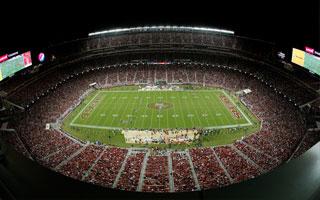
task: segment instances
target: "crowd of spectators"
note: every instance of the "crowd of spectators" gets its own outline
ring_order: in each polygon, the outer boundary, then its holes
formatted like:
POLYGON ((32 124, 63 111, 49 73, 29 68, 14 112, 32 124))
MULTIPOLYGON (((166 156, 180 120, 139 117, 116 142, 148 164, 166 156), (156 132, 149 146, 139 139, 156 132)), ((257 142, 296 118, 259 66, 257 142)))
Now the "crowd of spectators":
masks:
POLYGON ((275 167, 280 164, 280 161, 274 158, 269 155, 251 147, 239 141, 233 145, 247 156, 255 163, 262 168, 264 172, 268 172, 269 171, 275 167))
POLYGON ((194 148, 189 150, 197 177, 200 185, 202 189, 208 189, 212 188, 221 187, 230 184, 232 181, 227 175, 222 167, 219 163, 216 156, 211 148, 194 148))
POLYGON ((242 157, 235 151, 230 147, 228 146, 220 146, 222 147, 218 147, 214 148, 214 150, 231 177, 234 182, 240 182, 247 179, 256 177, 256 176, 260 174, 259 168, 258 170, 256 166, 255 166, 251 164, 248 160, 242 157))
POLYGON ((175 187, 175 191, 179 192, 186 191, 193 191, 197 189, 195 181, 192 175, 192 170, 187 157, 184 152, 173 152, 171 153, 172 165, 172 173, 174 181, 175 187))
POLYGON ((170 191, 169 182, 169 177, 168 160, 168 156, 149 156, 147 163, 147 165, 144 177, 144 182, 143 186, 142 191, 151 192, 168 192, 170 191))
MULTIPOLYGON (((115 148, 107 148, 101 157, 93 167, 90 173, 85 179, 86 181, 103 186, 108 187, 112 187, 112 186, 117 175, 122 165, 124 160, 127 153, 127 149, 115 148)), ((92 164, 92 161, 91 163, 88 164, 92 164)))
POLYGON ((40 163, 45 166, 49 168, 54 169, 62 162, 67 159, 76 152, 81 149, 82 146, 80 144, 76 143, 73 144, 68 146, 63 147, 56 152, 45 157, 38 161, 40 163))
POLYGON ((283 79, 282 75, 262 69, 253 70, 252 66, 238 64, 226 67, 222 65, 206 65, 176 64, 172 66, 164 65, 125 65, 118 67, 106 67, 99 63, 95 65, 81 65, 77 67, 63 68, 55 71, 49 76, 31 81, 25 88, 10 96, 10 100, 26 106, 27 110, 23 115, 13 121, 10 127, 16 130, 15 134, 2 134, 3 138, 11 144, 20 152, 45 166, 71 177, 107 187, 113 187, 117 176, 120 172, 119 179, 115 187, 120 189, 135 191, 138 186, 146 152, 130 154, 127 149, 84 143, 87 141, 79 141, 66 134, 56 130, 45 130, 46 124, 54 122, 67 110, 79 102, 79 97, 89 89, 89 84, 95 82, 101 87, 113 85, 147 82, 153 83, 160 79, 168 82, 197 83, 207 86, 221 87, 234 92, 248 88, 253 92, 240 98, 248 107, 262 122, 261 130, 235 143, 235 147, 247 157, 240 155, 235 149, 228 146, 209 148, 194 148, 187 150, 183 153, 175 153, 149 156, 146 161, 142 191, 153 192, 170 192, 170 177, 173 177, 174 191, 185 191, 196 190, 195 180, 191 173, 194 169, 201 189, 206 189, 223 186, 250 178, 272 169, 290 157, 302 139, 305 138, 296 153, 298 156, 319 138, 316 134, 304 138, 306 128, 303 117, 296 106, 287 97, 300 104, 310 101, 315 96, 305 91, 302 85, 288 79, 283 79), (170 156, 172 160, 172 171, 171 173, 168 164, 170 156), (187 153, 189 153, 194 167, 193 169, 188 160, 187 153))
POLYGON ((135 153, 127 158, 126 164, 124 169, 119 180, 118 185, 117 183, 117 188, 125 190, 134 191, 136 191, 138 186, 140 176, 143 162, 144 158, 147 155, 144 153, 138 152, 140 153, 135 153))
POLYGON ((84 147, 85 149, 80 152, 80 153, 75 155, 75 157, 72 157, 70 161, 66 160, 68 162, 63 162, 56 167, 55 169, 65 175, 76 179, 81 180, 83 176, 84 176, 86 171, 88 171, 93 162, 94 162, 103 150, 103 146, 89 145, 84 147))

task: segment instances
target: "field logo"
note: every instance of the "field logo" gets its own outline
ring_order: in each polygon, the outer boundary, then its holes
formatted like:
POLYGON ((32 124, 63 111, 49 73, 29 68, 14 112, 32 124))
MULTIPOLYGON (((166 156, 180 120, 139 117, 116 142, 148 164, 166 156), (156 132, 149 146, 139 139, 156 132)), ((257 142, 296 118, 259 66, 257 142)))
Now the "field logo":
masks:
POLYGON ((167 109, 173 106, 171 103, 164 102, 160 102, 158 103, 152 103, 148 104, 148 107, 152 109, 163 110, 163 109, 167 109))

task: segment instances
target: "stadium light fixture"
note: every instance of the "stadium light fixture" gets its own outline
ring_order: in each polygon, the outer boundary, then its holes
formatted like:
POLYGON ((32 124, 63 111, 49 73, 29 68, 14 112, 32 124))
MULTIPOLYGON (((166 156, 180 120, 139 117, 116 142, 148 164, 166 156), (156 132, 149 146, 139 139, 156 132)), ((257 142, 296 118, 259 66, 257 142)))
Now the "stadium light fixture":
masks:
POLYGON ((163 31, 178 30, 193 31, 197 31, 214 32, 219 33, 230 34, 234 35, 234 31, 230 30, 220 29, 215 28, 197 27, 176 26, 144 26, 146 27, 141 27, 125 28, 121 28, 106 30, 102 31, 92 32, 88 34, 89 38, 91 36, 106 34, 128 32, 141 31, 139 32, 148 31, 163 31))

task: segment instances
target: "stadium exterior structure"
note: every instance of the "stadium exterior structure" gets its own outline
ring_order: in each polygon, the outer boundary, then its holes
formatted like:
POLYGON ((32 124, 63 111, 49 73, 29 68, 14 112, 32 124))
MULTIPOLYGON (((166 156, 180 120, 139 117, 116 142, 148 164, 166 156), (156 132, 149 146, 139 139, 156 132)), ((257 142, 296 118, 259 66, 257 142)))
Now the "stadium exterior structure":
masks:
MULTIPOLYGON (((82 38, 53 45, 48 47, 46 51, 48 57, 58 58, 56 62, 60 66, 64 63, 74 62, 79 60, 94 59, 104 56, 108 56, 117 55, 116 63, 122 63, 140 59, 150 59, 150 56, 142 56, 148 54, 153 53, 161 54, 157 57, 153 57, 153 59, 161 58, 162 53, 180 53, 189 54, 188 56, 184 55, 181 57, 191 59, 195 54, 198 58, 193 60, 199 60, 198 54, 204 54, 203 60, 218 59, 219 55, 231 56, 235 58, 243 59, 260 64, 264 67, 268 67, 288 76, 288 74, 284 69, 284 64, 280 63, 276 55, 279 51, 278 47, 273 43, 261 40, 238 36, 234 35, 232 31, 223 32, 215 31, 210 31, 205 28, 179 27, 175 26, 153 26, 151 27, 139 27, 130 29, 116 29, 113 31, 98 32, 99 34, 91 34, 86 38, 82 38), (125 59, 121 55, 125 55, 125 59)), ((295 80, 302 84, 312 92, 312 88, 305 84, 294 76, 289 76, 290 78, 295 80)), ((175 60, 176 55, 170 56, 175 60)), ((54 61, 52 65, 56 66, 54 61)), ((169 59, 171 57, 164 57, 169 59)))
MULTIPOLYGON (((40 73, 38 73, 22 84, 9 91, 9 96, 13 95, 22 90, 34 81, 49 74, 57 68, 70 66, 73 63, 91 63, 101 59, 105 60, 109 59, 108 63, 114 67, 127 65, 133 65, 135 61, 139 64, 144 63, 144 61, 161 60, 173 61, 178 64, 189 63, 204 65, 213 61, 217 63, 222 62, 229 62, 236 63, 241 60, 250 63, 255 63, 262 67, 266 67, 271 71, 276 72, 289 79, 302 87, 316 98, 318 94, 312 87, 283 69, 281 64, 277 62, 276 57, 277 50, 274 44, 258 40, 234 36, 233 34, 202 30, 192 29, 184 27, 160 27, 146 28, 147 27, 130 30, 125 30, 114 32, 110 32, 103 34, 68 42, 49 47, 46 52, 50 56, 54 56, 56 59, 46 65, 41 66, 40 73)), ((26 107, 32 106, 41 96, 45 96, 51 92, 47 90, 40 96, 35 97, 30 104, 25 104, 26 107)), ((290 94, 283 96, 288 96, 288 101, 297 107, 309 102, 294 101, 290 100, 290 94)), ((197 194, 197 199, 204 194, 197 194)), ((64 84, 61 81, 57 84, 64 84)))

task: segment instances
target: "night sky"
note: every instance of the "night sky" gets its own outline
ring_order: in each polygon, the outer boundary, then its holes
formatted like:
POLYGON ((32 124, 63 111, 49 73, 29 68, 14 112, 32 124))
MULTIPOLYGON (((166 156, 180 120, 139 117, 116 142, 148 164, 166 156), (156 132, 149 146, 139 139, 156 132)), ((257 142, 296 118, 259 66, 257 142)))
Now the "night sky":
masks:
POLYGON ((22 48, 41 48, 57 42, 84 37, 90 32, 111 28, 141 26, 148 25, 180 25, 193 26, 191 25, 229 29, 235 31, 236 35, 246 36, 274 42, 279 46, 303 48, 305 44, 320 50, 319 21, 319 1, 315 0, 310 1, 284 2, 279 2, 271 0, 262 2, 258 1, 248 1, 244 2, 234 1, 214 1, 210 4, 198 1, 191 2, 187 1, 176 3, 172 1, 150 1, 144 3, 117 1, 113 4, 90 1, 85 2, 81 1, 64 4, 66 1, 42 2, 31 3, 29 2, 14 2, 4 6, 6 12, 1 12, 0 53, 22 48))

